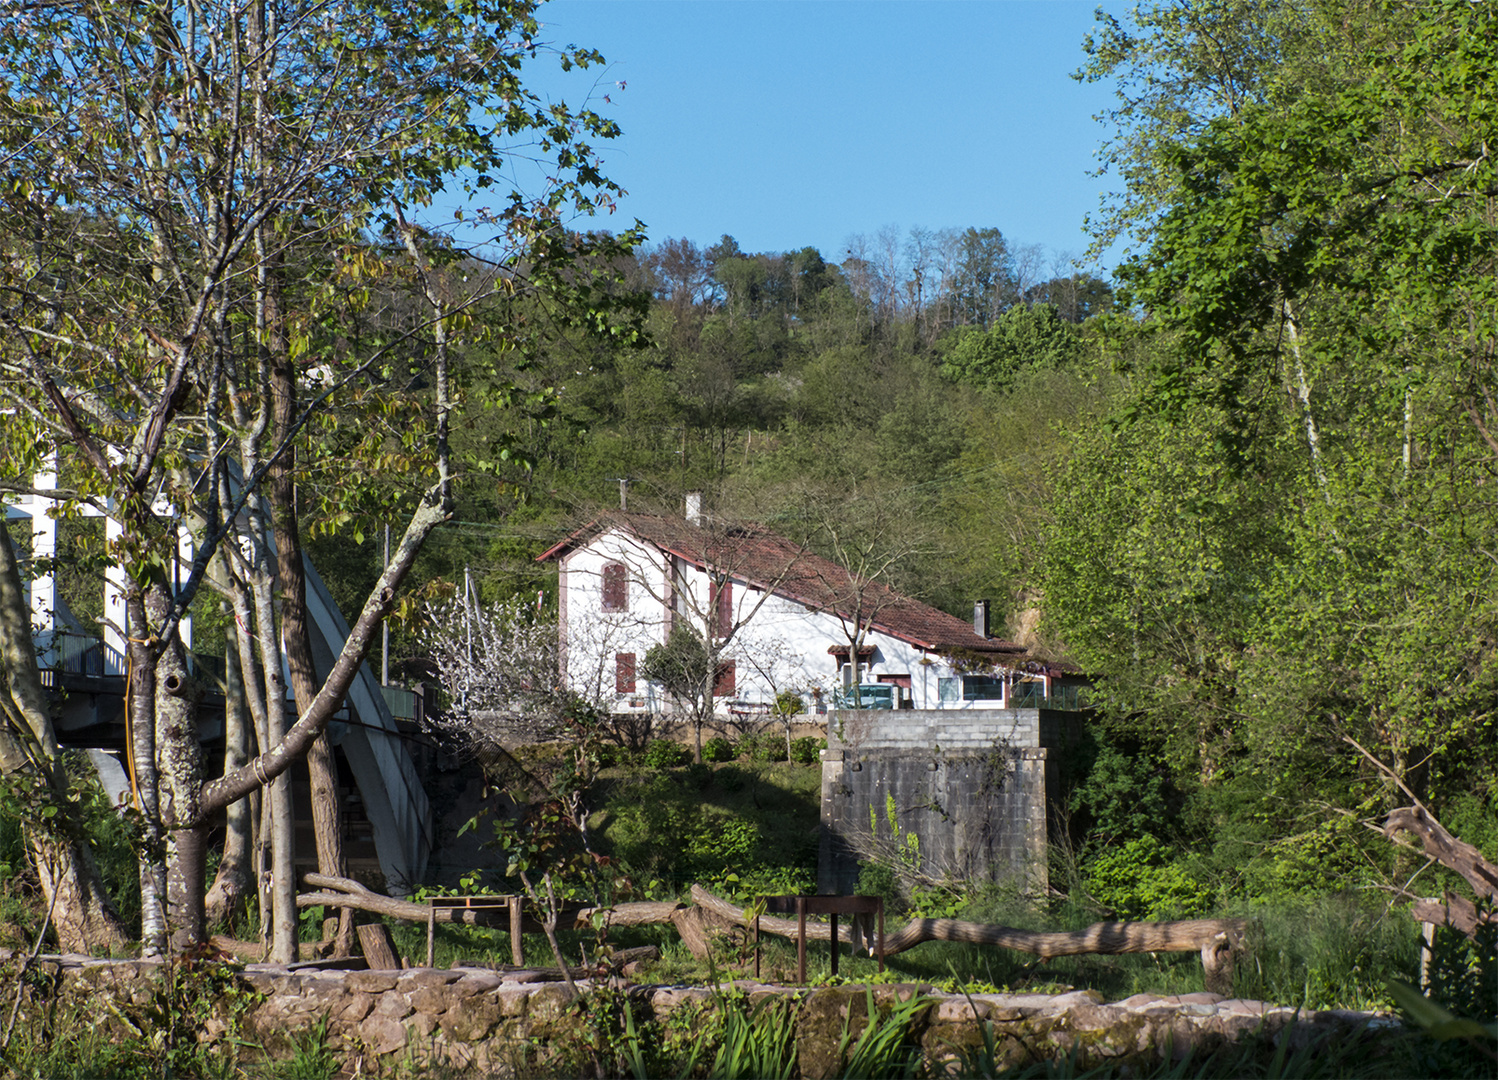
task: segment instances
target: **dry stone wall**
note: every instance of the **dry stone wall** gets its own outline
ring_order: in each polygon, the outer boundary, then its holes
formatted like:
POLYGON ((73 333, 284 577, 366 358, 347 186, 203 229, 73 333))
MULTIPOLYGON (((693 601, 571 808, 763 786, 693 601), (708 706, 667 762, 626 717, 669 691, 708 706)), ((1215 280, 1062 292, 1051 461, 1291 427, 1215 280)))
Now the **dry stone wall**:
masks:
MULTIPOLYGON (((234 974, 222 1009, 197 1032, 205 1042, 233 1038, 261 1047, 270 1058, 287 1058, 320 1023, 347 1070, 359 1075, 380 1075, 392 1061, 444 1065, 477 1076, 503 1076, 540 1066, 585 1024, 565 985, 539 981, 545 973, 467 968, 388 971, 325 971, 252 964, 234 974)), ((1331 1033, 1348 1038, 1393 1021, 1359 1012, 1309 1013, 1202 993, 1171 997, 1144 995, 1106 1004, 1097 993, 950 995, 917 985, 883 985, 872 988, 876 1010, 919 994, 928 999, 913 1032, 932 1061, 955 1059, 991 1040, 1003 1065, 1074 1054, 1085 1064, 1130 1060, 1156 1062, 1257 1034, 1302 1045, 1331 1033)), ((33 983, 28 1009, 42 1012, 70 997, 105 1025, 161 995, 167 971, 160 963, 44 957, 36 974, 51 977, 52 991, 44 996, 33 983)), ((798 1002, 795 1038, 800 1076, 818 1079, 840 1073, 839 1040, 846 1020, 856 1034, 866 1020, 868 996, 863 987, 803 989, 741 981, 731 984, 753 1001, 790 996, 798 1002)), ((677 1010, 714 1008, 715 992, 704 988, 636 985, 624 987, 638 1022, 663 1021, 677 1010)), ((117 1034, 129 1038, 122 1020, 117 1034)))

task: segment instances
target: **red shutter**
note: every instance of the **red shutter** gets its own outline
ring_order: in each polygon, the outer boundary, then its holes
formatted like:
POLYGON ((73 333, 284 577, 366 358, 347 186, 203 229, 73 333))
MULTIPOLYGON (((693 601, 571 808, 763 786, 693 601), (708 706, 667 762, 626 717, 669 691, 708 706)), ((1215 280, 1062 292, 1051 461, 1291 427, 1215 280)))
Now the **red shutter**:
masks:
POLYGON ((727 639, 733 631, 733 620, 732 583, 726 580, 720 583, 715 583, 713 589, 713 605, 716 623, 716 632, 719 639, 727 639))
POLYGON ((634 693, 636 689, 636 653, 616 653, 616 693, 634 693))
POLYGON ((736 661, 728 660, 721 663, 716 674, 713 693, 715 697, 732 697, 736 691, 736 661))
POLYGON ((622 612, 627 610, 627 584, 625 567, 622 563, 612 562, 605 565, 603 569, 603 584, 602 609, 606 612, 622 612))

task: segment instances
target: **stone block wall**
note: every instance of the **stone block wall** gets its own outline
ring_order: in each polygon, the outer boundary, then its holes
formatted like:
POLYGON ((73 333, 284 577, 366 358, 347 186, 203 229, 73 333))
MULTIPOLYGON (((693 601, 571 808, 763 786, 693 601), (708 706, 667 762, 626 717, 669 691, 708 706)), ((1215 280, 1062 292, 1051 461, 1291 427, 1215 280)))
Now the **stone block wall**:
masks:
MULTIPOLYGON (((1370 1033, 1395 1022, 1365 1013, 1305 1011, 1202 993, 1171 997, 1143 994, 1109 1005, 1092 990, 1061 994, 944 994, 919 984, 809 989, 740 981, 719 988, 637 985, 623 986, 637 1023, 662 1023, 679 1009, 712 1011, 730 986, 755 1005, 770 998, 790 999, 798 1076, 810 1080, 843 1075, 842 1032, 863 1030, 871 1000, 880 1014, 918 994, 923 1002, 909 1033, 935 1071, 988 1042, 1003 1069, 1075 1054, 1077 1069, 1124 1062, 1152 1070, 1162 1062, 1249 1036, 1288 1041, 1292 1049, 1326 1040, 1370 1039, 1370 1053, 1379 1051, 1370 1033)), ((253 1075, 270 1060, 291 1058, 320 1027, 344 1075, 419 1075, 429 1070, 475 1076, 555 1073, 588 1035, 589 1003, 575 1003, 565 985, 535 981, 546 973, 469 968, 390 971, 318 971, 256 964, 220 975, 217 1009, 186 1036, 236 1052, 253 1075)), ((172 981, 161 963, 59 956, 42 958, 19 1004, 21 1024, 51 1025, 53 1016, 82 1015, 118 1041, 140 1038, 134 1023, 151 1014, 172 981)))
POLYGON ((845 894, 855 891, 860 862, 872 856, 891 862, 906 862, 931 876, 1014 883, 1028 889, 1043 890, 1047 883, 1048 819, 1056 788, 1056 754, 1063 752, 1076 715, 1033 709, 991 710, 839 711, 828 715, 828 747, 823 756, 818 891, 845 894))

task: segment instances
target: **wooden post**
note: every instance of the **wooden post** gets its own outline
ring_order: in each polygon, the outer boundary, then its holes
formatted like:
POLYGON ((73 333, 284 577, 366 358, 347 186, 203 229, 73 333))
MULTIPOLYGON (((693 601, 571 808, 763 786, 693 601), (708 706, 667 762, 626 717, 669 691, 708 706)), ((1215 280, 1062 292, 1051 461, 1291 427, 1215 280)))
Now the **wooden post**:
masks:
MULTIPOLYGON (((1428 921, 1422 921, 1422 943, 1420 957, 1419 986, 1422 993, 1430 993, 1429 965, 1433 952, 1435 927, 1435 923, 1428 921)), ((1436 900, 1427 900, 1427 903, 1436 903, 1436 900)))
POLYGON ((806 984, 806 902, 804 897, 797 897, 797 928, 798 958, 798 983, 806 984))
POLYGON ((522 935, 522 901, 520 896, 516 895, 509 898, 509 924, 512 953, 512 961, 515 967, 524 967, 522 935))
POLYGON ((838 922, 838 915, 835 911, 830 914, 831 956, 831 975, 835 977, 838 973, 839 953, 838 922))
POLYGON ((434 945, 436 904, 429 900, 428 905, 426 966, 430 968, 434 967, 434 945))

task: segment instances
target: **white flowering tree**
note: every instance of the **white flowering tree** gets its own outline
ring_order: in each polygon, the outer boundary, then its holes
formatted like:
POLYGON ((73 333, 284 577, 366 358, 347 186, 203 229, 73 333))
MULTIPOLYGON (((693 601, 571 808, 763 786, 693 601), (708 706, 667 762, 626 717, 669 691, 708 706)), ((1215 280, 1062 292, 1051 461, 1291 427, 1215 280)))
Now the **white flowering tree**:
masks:
MULTIPOLYGON (((434 733, 487 759, 509 756, 516 747, 545 743, 563 744, 564 752, 554 759, 559 766, 542 773, 531 760, 524 771, 528 782, 561 802, 587 847, 587 794, 596 773, 600 745, 624 737, 617 718, 611 715, 614 698, 614 670, 599 661, 591 667, 574 664, 565 680, 561 671, 561 647, 557 622, 518 597, 485 605, 469 594, 427 605, 420 639, 435 668, 448 703, 428 720, 434 733)), ((619 628, 603 624, 576 632, 597 634, 600 639, 579 653, 581 660, 612 654, 606 637, 619 628)))

